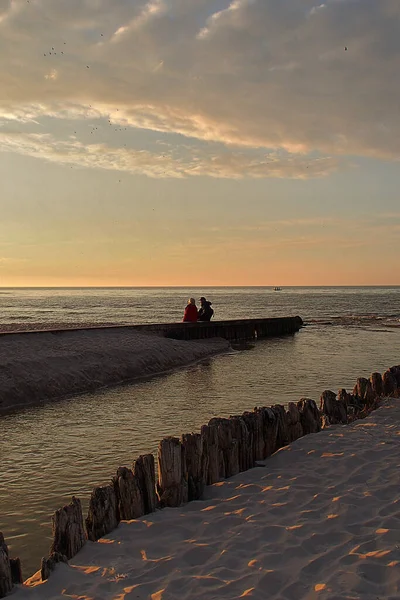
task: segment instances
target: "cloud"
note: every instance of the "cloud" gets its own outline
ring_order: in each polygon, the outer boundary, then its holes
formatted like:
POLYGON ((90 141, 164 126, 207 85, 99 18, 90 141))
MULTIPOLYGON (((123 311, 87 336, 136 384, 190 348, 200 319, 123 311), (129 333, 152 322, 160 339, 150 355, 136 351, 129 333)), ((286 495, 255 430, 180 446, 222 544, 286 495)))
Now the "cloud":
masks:
POLYGON ((49 162, 62 164, 77 168, 98 168, 134 174, 142 173, 150 177, 158 177, 179 178, 191 176, 205 176, 236 179, 247 177, 256 178, 268 177, 305 179, 325 176, 337 168, 337 160, 333 158, 306 159, 295 155, 272 153, 256 158, 244 152, 212 153, 187 148, 184 157, 176 157, 171 149, 155 152, 130 148, 112 147, 104 143, 83 144, 72 136, 66 140, 59 140, 48 134, 22 134, 18 132, 4 132, 0 130, 0 151, 11 151, 24 155, 43 159, 49 162))
MULTIPOLYGON (((224 144, 230 157, 217 158, 198 170, 214 176, 233 176, 236 168, 250 176, 278 176, 262 162, 266 153, 283 151, 291 155, 319 155, 322 161, 314 173, 326 172, 324 165, 333 165, 336 157, 347 155, 368 156, 394 160, 400 156, 400 121, 398 117, 400 81, 396 75, 400 67, 400 3, 396 0, 287 0, 281 3, 274 0, 195 0, 152 0, 148 2, 119 0, 16 0, 12 2, 1 0, 0 5, 0 117, 20 119, 21 125, 30 118, 40 121, 48 114, 61 119, 77 119, 91 111, 132 128, 140 128, 181 135, 191 139, 224 144), (258 161, 243 163, 240 152, 248 148, 258 153, 258 161)), ((97 151, 90 151, 88 161, 100 161, 97 151)), ((286 160, 286 173, 297 168, 293 158, 292 168, 286 160)), ((186 176, 187 166, 179 168, 186 176)))

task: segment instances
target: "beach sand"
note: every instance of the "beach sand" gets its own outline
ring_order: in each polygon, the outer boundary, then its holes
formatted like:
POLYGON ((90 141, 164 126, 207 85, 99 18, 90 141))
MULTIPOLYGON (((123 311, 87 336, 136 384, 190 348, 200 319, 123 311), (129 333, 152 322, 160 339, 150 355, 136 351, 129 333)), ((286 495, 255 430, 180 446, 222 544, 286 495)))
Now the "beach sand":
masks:
POLYGON ((9 333, 0 336, 0 414, 9 410, 65 396, 91 391, 95 389, 161 373, 177 367, 190 364, 208 356, 231 349, 227 340, 217 338, 206 340, 184 341, 169 339, 153 334, 139 333, 129 328, 117 328, 25 333, 9 333))
POLYGON ((277 452, 258 467, 207 488, 205 500, 190 503, 178 509, 164 509, 139 520, 123 523, 109 535, 95 543, 88 543, 69 565, 61 564, 46 582, 34 586, 35 576, 13 594, 14 600, 53 600, 58 598, 131 600, 136 599, 167 600, 171 599, 196 600, 250 598, 285 600, 400 599, 400 400, 388 400, 366 419, 343 426, 336 426, 302 438, 277 452))

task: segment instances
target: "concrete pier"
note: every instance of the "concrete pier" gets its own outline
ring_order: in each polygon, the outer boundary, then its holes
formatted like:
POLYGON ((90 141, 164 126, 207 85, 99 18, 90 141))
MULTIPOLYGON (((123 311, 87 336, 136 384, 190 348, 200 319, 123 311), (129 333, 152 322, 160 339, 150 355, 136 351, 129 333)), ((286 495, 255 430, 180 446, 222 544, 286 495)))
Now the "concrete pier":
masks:
POLYGON ((287 317, 256 319, 232 320, 190 323, 178 323, 146 325, 134 326, 138 331, 156 333, 172 339, 187 340, 204 339, 216 337, 224 338, 231 341, 243 341, 252 340, 289 334, 296 332, 302 327, 303 322, 300 316, 287 317))
POLYGON ((179 322, 172 323, 130 325, 85 326, 79 327, 52 328, 37 330, 0 332, 0 339, 4 336, 20 337, 20 339, 31 335, 43 336, 43 332, 62 336, 66 333, 81 331, 117 332, 121 331, 153 334, 172 339, 183 340, 194 340, 207 339, 219 337, 231 341, 245 341, 296 333, 304 325, 300 316, 294 317, 263 318, 255 319, 239 319, 219 321, 188 323, 179 322))

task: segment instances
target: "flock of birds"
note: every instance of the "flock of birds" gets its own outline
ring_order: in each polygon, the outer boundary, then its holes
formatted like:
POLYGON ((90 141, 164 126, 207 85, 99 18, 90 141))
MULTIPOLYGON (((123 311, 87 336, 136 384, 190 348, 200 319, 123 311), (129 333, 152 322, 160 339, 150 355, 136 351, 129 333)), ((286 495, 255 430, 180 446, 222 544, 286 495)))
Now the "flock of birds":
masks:
MULTIPOLYGON (((65 54, 64 50, 61 50, 57 47, 52 47, 45 52, 43 52, 43 56, 46 57, 64 56, 65 54)), ((113 123, 111 119, 108 119, 108 126, 113 127, 115 132, 120 132, 127 131, 128 127, 115 127, 115 123, 113 123)), ((96 133, 99 129, 99 127, 93 125, 89 125, 91 135, 96 133)), ((104 33, 100 33, 100 37, 104 37, 104 33)), ((67 45, 67 42, 63 42, 63 47, 67 45)), ((74 130, 74 135, 77 135, 77 130, 74 130)), ((89 69, 91 65, 86 65, 86 68, 89 69)), ((128 145, 124 142, 123 147, 125 147, 128 145)), ((122 182, 122 180, 118 180, 118 184, 122 182)), ((116 111, 119 112, 119 108, 116 108, 116 111)), ((89 105, 90 110, 92 107, 92 105, 89 105)), ((70 166, 71 170, 74 166, 70 166)), ((29 0, 26 1, 29 2, 29 0)))

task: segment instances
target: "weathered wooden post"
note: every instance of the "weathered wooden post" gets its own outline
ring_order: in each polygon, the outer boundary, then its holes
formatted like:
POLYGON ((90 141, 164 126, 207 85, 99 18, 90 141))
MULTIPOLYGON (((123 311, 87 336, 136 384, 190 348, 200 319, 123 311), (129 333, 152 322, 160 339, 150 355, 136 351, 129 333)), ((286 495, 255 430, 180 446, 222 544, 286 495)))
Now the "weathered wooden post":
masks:
POLYGON ((371 408, 377 400, 377 396, 373 389, 370 379, 368 379, 364 395, 364 402, 367 408, 371 408))
POLYGON ((344 388, 340 388, 337 396, 338 402, 342 403, 347 413, 347 422, 349 423, 357 419, 359 415, 362 411, 364 407, 363 401, 358 398, 351 393, 348 393, 344 388))
POLYGON ((211 485, 219 481, 219 452, 218 431, 216 425, 204 425, 201 429, 201 434, 203 438, 206 452, 208 459, 207 485, 211 485))
POLYGON ((156 493, 155 463, 153 454, 140 455, 136 462, 135 460, 133 471, 138 480, 142 493, 144 505, 144 514, 155 512, 158 504, 156 493))
POLYGON ((238 444, 238 451, 239 471, 242 472, 254 467, 252 439, 252 435, 249 431, 248 427, 243 416, 231 416, 230 419, 232 426, 232 432, 233 438, 237 440, 238 444))
POLYGON ((185 481, 185 459, 183 446, 178 438, 172 437, 167 437, 160 442, 158 452, 158 482, 157 486, 161 507, 177 507, 187 501, 188 496, 187 481, 185 481))
POLYGON ((264 416, 263 409, 255 407, 252 413, 254 415, 253 420, 253 453, 254 461, 264 460, 265 456, 265 450, 264 427, 264 416))
POLYGON ((86 526, 88 539, 92 541, 96 541, 112 531, 118 526, 119 520, 118 515, 117 498, 113 484, 97 487, 93 490, 90 498, 88 514, 85 522, 86 526))
POLYGON ((348 420, 347 411, 346 405, 342 402, 336 399, 336 394, 330 390, 326 390, 322 392, 320 399, 320 409, 323 414, 327 416, 330 424, 346 424, 348 420))
POLYGON ((290 441, 289 437, 289 433, 288 422, 285 408, 281 405, 272 405, 271 408, 275 415, 278 423, 276 445, 276 449, 286 446, 290 441))
POLYGON ((186 476, 188 484, 188 501, 197 500, 201 498, 207 481, 208 461, 207 453, 205 451, 205 444, 204 437, 200 434, 196 433, 182 434, 182 443, 185 452, 186 466, 186 476))
POLYGON ((43 557, 41 561, 41 570, 40 568, 41 576, 41 580, 44 581, 48 579, 52 571, 54 571, 57 564, 62 563, 68 564, 67 557, 57 552, 49 554, 51 555, 47 558, 43 557))
POLYGON ((371 374, 370 379, 372 389, 376 397, 382 397, 383 393, 383 387, 382 376, 379 372, 375 372, 371 374))
POLYGON ((238 444, 237 440, 233 439, 232 432, 234 428, 229 419, 223 418, 214 418, 210 420, 209 425, 211 426, 215 425, 217 427, 218 435, 220 466, 219 474, 220 478, 228 478, 239 473, 239 467, 238 444))
POLYGON ((400 365, 398 365, 390 368, 389 371, 391 372, 394 377, 396 381, 398 391, 400 388, 400 365))
POLYGON ((372 406, 377 397, 377 396, 373 389, 371 380, 363 377, 359 377, 357 381, 353 391, 353 396, 357 398, 368 408, 372 406))
POLYGON ((113 480, 114 488, 116 496, 118 512, 118 516, 120 520, 130 520, 140 518, 144 513, 144 504, 143 495, 137 477, 131 470, 126 467, 119 467, 116 476, 113 480))
POLYGON ((338 389, 337 400, 342 403, 347 407, 352 403, 353 398, 352 394, 348 393, 345 388, 338 389))
POLYGON ((263 419, 263 425, 264 447, 264 459, 272 455, 276 451, 277 447, 277 441, 279 422, 276 413, 271 409, 273 408, 264 407, 258 410, 262 411, 263 419))
POLYGON ((304 435, 321 431, 321 418, 315 401, 307 398, 303 398, 298 401, 297 405, 299 409, 300 415, 300 419, 303 429, 304 435))
POLYGON ((10 563, 12 582, 14 585, 21 584, 23 583, 22 570, 21 562, 19 558, 10 558, 10 563))
POLYGON ((252 468, 254 466, 255 462, 256 451, 255 448, 258 444, 257 435, 257 431, 256 416, 254 411, 246 411, 241 416, 246 426, 248 433, 248 445, 249 443, 248 452, 248 460, 249 464, 248 468, 252 468))
POLYGON ((303 429, 300 420, 300 413, 298 408, 296 404, 291 401, 288 405, 288 409, 286 413, 289 435, 289 442, 292 442, 303 436, 303 429))
POLYGON ((388 370, 383 373, 382 377, 383 391, 383 395, 386 396, 393 396, 397 390, 397 381, 393 373, 389 370, 388 370))
POLYGON ((3 598, 11 592, 13 586, 11 570, 8 548, 6 544, 2 533, 0 531, 0 598, 3 598))
POLYGON ((69 559, 76 555, 86 542, 86 538, 84 529, 81 503, 79 499, 72 497, 72 502, 57 510, 52 517, 52 527, 53 541, 51 546, 50 553, 58 553, 65 556, 69 559))

